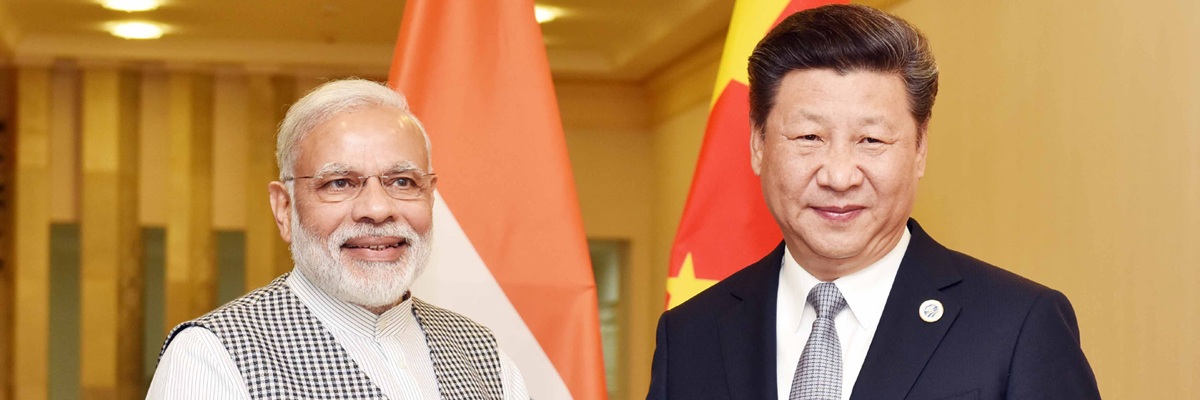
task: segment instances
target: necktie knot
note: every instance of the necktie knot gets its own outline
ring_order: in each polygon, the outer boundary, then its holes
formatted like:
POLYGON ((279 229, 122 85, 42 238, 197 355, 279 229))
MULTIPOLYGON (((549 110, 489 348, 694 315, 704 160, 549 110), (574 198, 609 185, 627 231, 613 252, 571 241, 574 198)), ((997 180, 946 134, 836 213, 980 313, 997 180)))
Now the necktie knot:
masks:
POLYGON ((847 303, 835 284, 828 282, 824 282, 816 285, 809 293, 806 301, 816 309, 818 319, 826 318, 831 320, 843 309, 847 306, 847 303))

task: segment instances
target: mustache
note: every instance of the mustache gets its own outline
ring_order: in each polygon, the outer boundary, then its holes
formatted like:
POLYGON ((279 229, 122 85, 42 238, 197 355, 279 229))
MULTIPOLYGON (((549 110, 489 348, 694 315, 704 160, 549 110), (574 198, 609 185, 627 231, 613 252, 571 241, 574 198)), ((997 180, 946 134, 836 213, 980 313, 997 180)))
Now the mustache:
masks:
POLYGON ((424 238, 409 225, 395 222, 377 224, 357 223, 339 226, 335 231, 330 234, 327 240, 328 245, 333 248, 339 248, 351 239, 362 237, 397 237, 402 238, 410 245, 418 244, 423 242, 424 238))

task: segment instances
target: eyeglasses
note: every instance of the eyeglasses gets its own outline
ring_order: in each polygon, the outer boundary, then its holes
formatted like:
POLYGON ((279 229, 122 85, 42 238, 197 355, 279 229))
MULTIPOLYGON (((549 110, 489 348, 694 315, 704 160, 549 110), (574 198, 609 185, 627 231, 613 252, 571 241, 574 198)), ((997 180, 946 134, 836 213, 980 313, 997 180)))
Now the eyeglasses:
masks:
POLYGON ((353 176, 342 174, 331 174, 311 176, 301 176, 284 179, 286 180, 313 179, 312 188, 320 200, 331 203, 342 202, 356 198, 372 177, 377 177, 388 195, 394 199, 403 200, 409 200, 421 198, 433 184, 436 174, 412 170, 383 175, 353 176))

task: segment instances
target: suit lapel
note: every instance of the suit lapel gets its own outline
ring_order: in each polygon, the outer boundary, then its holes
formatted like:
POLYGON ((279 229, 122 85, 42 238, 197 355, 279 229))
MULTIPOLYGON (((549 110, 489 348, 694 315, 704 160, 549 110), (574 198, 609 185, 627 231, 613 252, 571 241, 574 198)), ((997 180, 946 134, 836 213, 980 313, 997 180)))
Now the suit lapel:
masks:
POLYGON ((748 267, 746 272, 730 290, 732 305, 719 317, 718 326, 723 361, 731 397, 735 399, 776 399, 776 340, 775 336, 776 300, 783 250, 781 243, 774 251, 758 262, 748 267))
POLYGON ((960 303, 940 290, 962 281, 949 256, 949 251, 929 237, 914 220, 910 219, 908 227, 913 235, 894 282, 877 329, 852 393, 852 399, 904 399, 947 331, 954 322, 961 308, 960 303), (920 319, 918 308, 927 300, 937 300, 944 306, 944 312, 941 318, 931 323, 920 319))

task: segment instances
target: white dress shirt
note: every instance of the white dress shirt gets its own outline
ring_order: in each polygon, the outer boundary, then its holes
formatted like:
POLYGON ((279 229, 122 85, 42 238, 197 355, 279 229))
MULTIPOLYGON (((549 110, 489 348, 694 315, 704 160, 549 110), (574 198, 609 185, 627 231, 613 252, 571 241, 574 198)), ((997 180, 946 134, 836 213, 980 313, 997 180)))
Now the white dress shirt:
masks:
MULTIPOLYGON (((849 398, 875 333, 893 283, 911 237, 907 227, 896 246, 880 260, 859 271, 833 281, 847 302, 847 307, 835 316, 834 321, 842 351, 843 376, 841 398, 845 400, 849 398)), ((798 363, 816 318, 816 311, 812 305, 807 304, 807 295, 820 281, 800 266, 785 247, 779 283, 777 303, 777 387, 779 399, 788 399, 798 363)))
MULTIPOLYGON (((378 316, 360 307, 333 298, 315 286, 296 269, 286 280, 295 295, 315 316, 377 387, 390 399, 436 399, 440 397, 430 351, 423 332, 412 311, 412 300, 407 300, 378 316)), ((163 355, 155 372, 147 399, 249 399, 248 389, 235 363, 215 334, 203 328, 191 327, 178 333, 163 355)), ((499 351, 504 399, 529 399, 520 371, 503 350, 499 351)))

